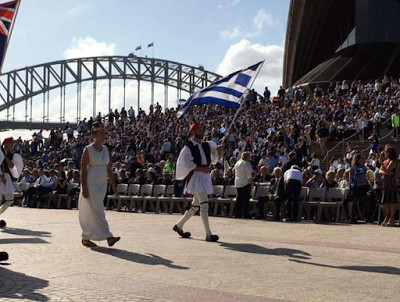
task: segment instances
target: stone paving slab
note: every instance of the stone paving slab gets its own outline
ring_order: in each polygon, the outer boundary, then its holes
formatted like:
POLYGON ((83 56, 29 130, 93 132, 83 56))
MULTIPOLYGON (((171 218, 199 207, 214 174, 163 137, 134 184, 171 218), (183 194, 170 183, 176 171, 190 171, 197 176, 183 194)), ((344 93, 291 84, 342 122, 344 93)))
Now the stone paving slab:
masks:
POLYGON ((0 231, 0 250, 6 250, 10 255, 9 261, 0 266, 0 301, 28 300, 33 301, 210 301, 282 302, 287 301, 397 301, 400 278, 400 257, 399 228, 386 228, 373 225, 328 225, 307 223, 293 224, 260 221, 211 218, 211 228, 221 239, 219 243, 204 242, 204 233, 200 217, 193 217, 185 228, 192 233, 193 239, 180 239, 171 229, 180 215, 119 213, 110 210, 106 213, 112 233, 123 238, 112 248, 108 248, 105 242, 100 242, 99 247, 91 249, 82 246, 80 242, 80 230, 77 210, 61 210, 29 209, 13 207, 1 216, 7 221, 8 227, 0 231))

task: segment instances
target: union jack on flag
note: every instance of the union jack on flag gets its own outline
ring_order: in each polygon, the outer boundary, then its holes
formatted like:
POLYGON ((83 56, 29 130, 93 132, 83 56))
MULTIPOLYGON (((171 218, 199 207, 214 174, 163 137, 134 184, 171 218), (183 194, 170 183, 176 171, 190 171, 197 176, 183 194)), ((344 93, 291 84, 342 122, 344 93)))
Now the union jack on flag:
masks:
POLYGON ((3 35, 8 36, 9 30, 11 26, 12 21, 15 14, 16 8, 18 1, 19 0, 14 0, 16 1, 11 1, 6 3, 0 4, 0 33, 3 35))
POLYGON ((20 2, 20 0, 16 0, 3 3, 0 4, 0 72, 3 65, 4 60, 9 40, 11 36, 11 33, 20 2))

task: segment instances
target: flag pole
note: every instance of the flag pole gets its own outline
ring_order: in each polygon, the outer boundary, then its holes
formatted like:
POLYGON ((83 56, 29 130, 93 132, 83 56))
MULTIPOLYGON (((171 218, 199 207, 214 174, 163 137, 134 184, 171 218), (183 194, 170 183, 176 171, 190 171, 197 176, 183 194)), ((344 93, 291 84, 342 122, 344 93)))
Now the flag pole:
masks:
POLYGON ((234 116, 232 121, 226 133, 226 134, 222 140, 221 143, 224 143, 228 137, 231 130, 239 114, 242 109, 244 100, 248 96, 249 92, 253 85, 255 80, 257 77, 265 61, 264 59, 261 64, 258 67, 255 75, 249 83, 248 86, 243 94, 240 99, 240 105, 234 116))
POLYGON ((0 67, 0 74, 2 73, 2 69, 5 59, 6 54, 8 47, 8 46, 11 36, 14 25, 18 12, 19 7, 21 0, 18 0, 16 5, 15 12, 14 16, 13 17, 12 24, 11 22, 9 33, 8 32, 5 48, 3 52, 3 58, 0 67))

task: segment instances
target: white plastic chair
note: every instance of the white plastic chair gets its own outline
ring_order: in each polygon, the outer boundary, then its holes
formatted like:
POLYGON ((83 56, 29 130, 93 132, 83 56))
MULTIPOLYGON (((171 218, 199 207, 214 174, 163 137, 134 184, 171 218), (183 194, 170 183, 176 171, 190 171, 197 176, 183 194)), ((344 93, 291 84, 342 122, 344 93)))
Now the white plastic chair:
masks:
MULTIPOLYGON (((107 203, 106 207, 108 210, 110 201, 112 201, 116 206, 116 201, 118 201, 121 195, 122 196, 126 196, 128 188, 128 184, 118 184, 117 187, 117 191, 119 195, 120 196, 108 195, 107 198, 107 203)), ((117 203, 118 205, 118 202, 117 203)))
POLYGON ((217 216, 219 207, 220 205, 227 206, 227 204, 230 208, 229 215, 229 217, 233 217, 233 211, 234 205, 237 195, 237 191, 235 186, 225 186, 223 197, 219 198, 216 199, 214 210, 214 216, 217 216))

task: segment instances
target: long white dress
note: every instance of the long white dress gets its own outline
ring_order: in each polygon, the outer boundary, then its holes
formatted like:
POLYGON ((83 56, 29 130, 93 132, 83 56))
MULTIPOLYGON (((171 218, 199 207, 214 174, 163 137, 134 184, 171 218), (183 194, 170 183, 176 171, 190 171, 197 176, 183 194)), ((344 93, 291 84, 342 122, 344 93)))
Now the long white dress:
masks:
POLYGON ((87 199, 82 196, 82 188, 79 198, 79 219, 82 230, 82 238, 86 240, 91 240, 98 241, 106 239, 113 236, 110 231, 105 217, 104 204, 104 199, 107 189, 107 166, 110 160, 108 149, 104 145, 101 152, 97 151, 92 144, 86 147, 89 153, 89 157, 90 159, 88 167, 87 182, 88 191, 89 195, 87 199))

